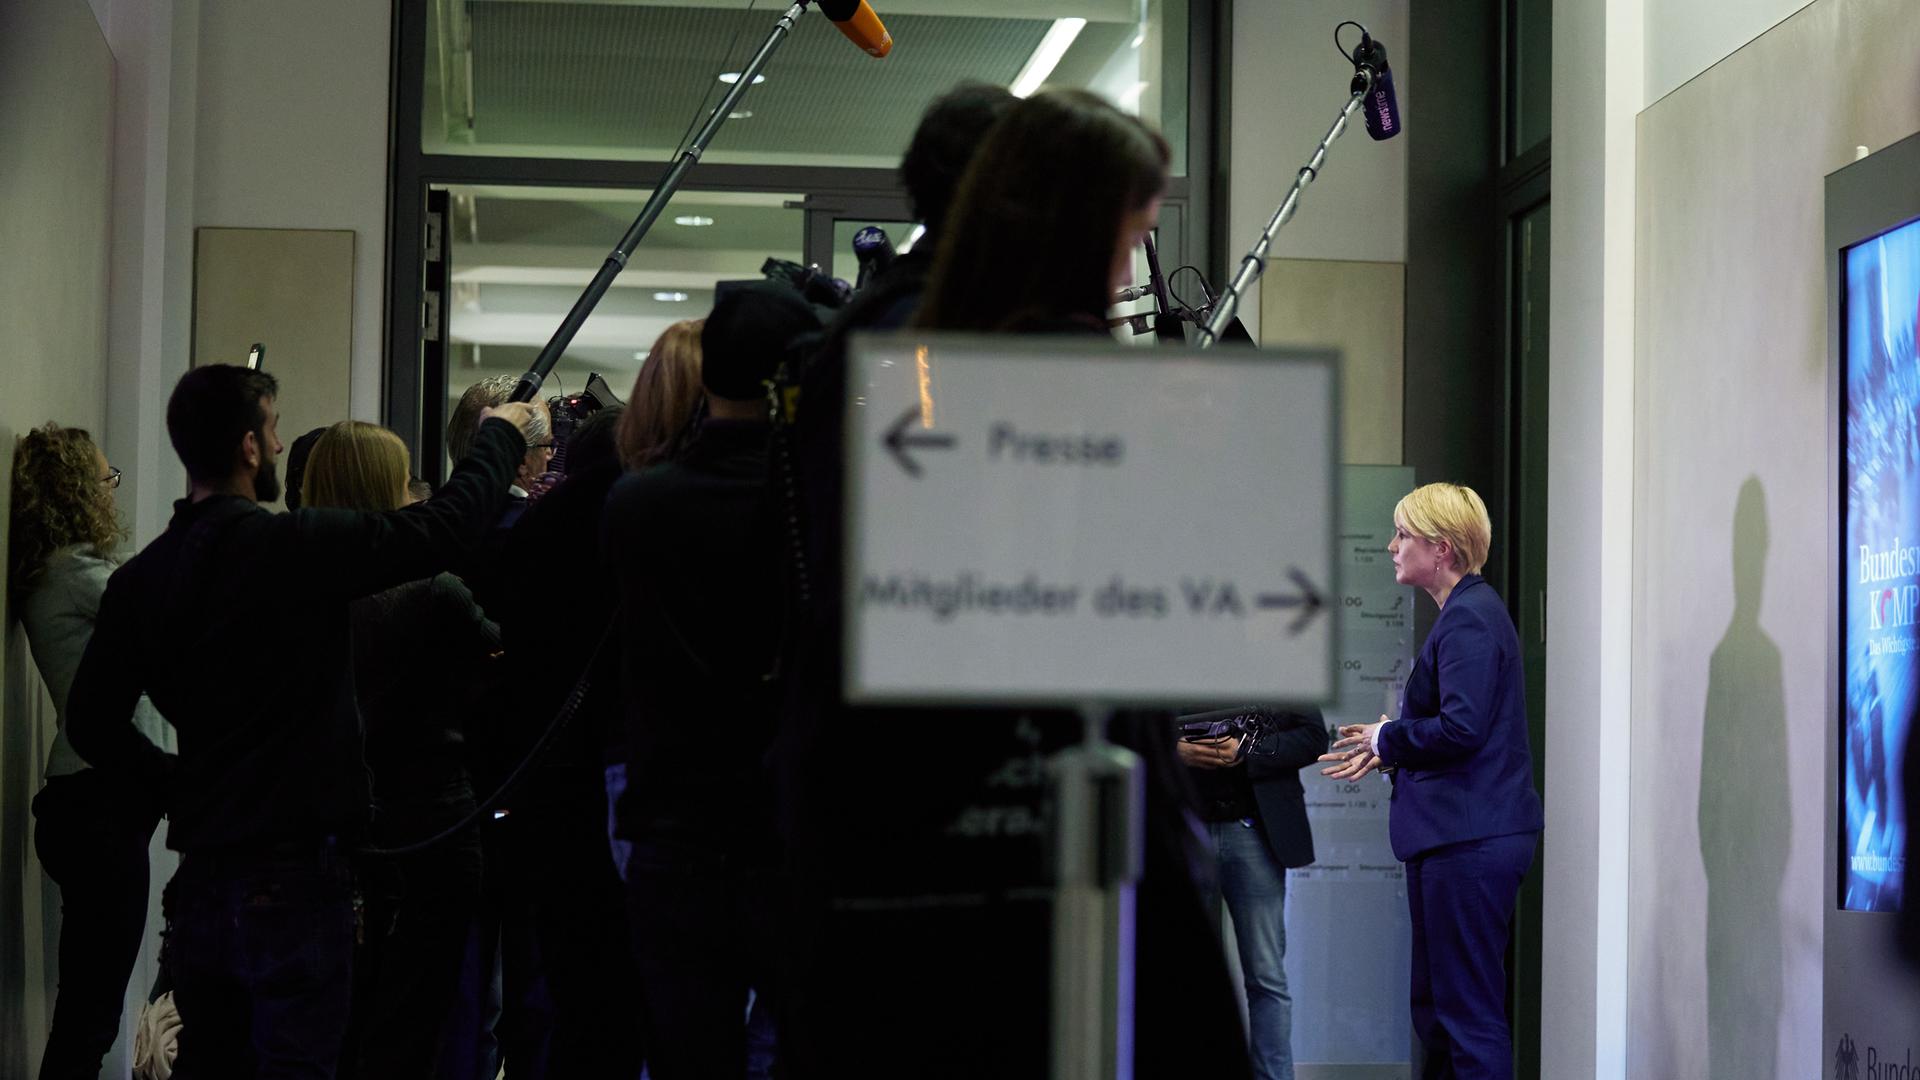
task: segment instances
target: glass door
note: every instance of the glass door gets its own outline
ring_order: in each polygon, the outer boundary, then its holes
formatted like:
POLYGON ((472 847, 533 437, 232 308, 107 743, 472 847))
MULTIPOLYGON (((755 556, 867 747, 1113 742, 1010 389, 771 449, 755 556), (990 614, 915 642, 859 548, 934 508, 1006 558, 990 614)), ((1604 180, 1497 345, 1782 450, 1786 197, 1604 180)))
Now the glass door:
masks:
POLYGON ((819 266, 832 276, 854 285, 859 281, 860 266, 853 244, 854 236, 864 228, 876 227, 882 230, 897 253, 907 252, 920 237, 908 200, 901 196, 816 194, 800 202, 807 215, 806 262, 819 266))
MULTIPOLYGON (((444 416, 474 382, 525 373, 651 194, 641 188, 458 184, 434 186, 429 202, 444 205, 443 232, 427 261, 443 268, 429 277, 424 385, 445 409, 423 408, 422 461, 444 464, 444 416)), ((654 340, 676 321, 703 317, 712 307, 715 285, 722 281, 759 279, 767 258, 805 262, 807 214, 798 208, 799 193, 683 190, 677 194, 556 365, 542 390, 542 397, 580 391, 593 373, 600 376, 625 399, 654 340)))

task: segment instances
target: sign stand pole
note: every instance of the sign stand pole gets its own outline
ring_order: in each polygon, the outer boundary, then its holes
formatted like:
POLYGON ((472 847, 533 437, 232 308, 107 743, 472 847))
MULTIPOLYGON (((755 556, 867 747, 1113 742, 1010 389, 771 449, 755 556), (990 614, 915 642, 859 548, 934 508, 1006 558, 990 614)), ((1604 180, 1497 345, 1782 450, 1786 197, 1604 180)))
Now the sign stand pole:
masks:
POLYGON ((1081 742, 1054 757, 1056 890, 1053 920, 1053 1057, 1051 1075, 1055 1080, 1132 1080, 1137 888, 1143 869, 1144 774, 1137 754, 1108 741, 1106 730, 1114 710, 1101 703, 1087 703, 1080 710, 1085 732, 1081 742))

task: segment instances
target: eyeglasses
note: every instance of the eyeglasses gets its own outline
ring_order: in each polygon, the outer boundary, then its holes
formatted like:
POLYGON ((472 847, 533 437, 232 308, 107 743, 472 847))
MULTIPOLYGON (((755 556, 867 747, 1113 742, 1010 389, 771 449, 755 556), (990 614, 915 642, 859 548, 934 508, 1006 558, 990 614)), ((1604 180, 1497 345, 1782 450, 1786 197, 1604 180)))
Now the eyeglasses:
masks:
POLYGON ((549 441, 543 443, 531 444, 529 449, 544 450, 552 453, 557 446, 556 442, 549 441))
POLYGON ((110 489, 117 489, 120 485, 123 471, 118 467, 110 465, 108 475, 100 478, 100 482, 110 489))

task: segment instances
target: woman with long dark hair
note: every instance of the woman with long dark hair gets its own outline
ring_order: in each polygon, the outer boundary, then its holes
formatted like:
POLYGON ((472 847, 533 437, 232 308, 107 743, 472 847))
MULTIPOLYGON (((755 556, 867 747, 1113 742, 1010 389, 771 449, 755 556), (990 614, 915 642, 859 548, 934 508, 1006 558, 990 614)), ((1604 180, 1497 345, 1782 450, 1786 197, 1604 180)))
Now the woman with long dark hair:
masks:
MULTIPOLYGON (((1049 849, 1038 830, 955 839, 984 804, 1024 821, 1038 815, 1036 783, 1025 785, 1016 777, 1039 774, 1040 757, 1073 741, 1081 727, 1076 714, 1043 708, 849 708, 788 737, 808 752, 807 765, 789 765, 803 793, 788 798, 819 821, 807 824, 805 858, 830 867, 822 884, 805 865, 794 872, 805 888, 854 896, 865 886, 957 895, 948 907, 901 905, 821 913, 820 942, 794 961, 816 992, 805 1001, 803 1052, 824 1062, 808 1072, 839 1076, 940 1045, 948 1075, 1026 1075, 1042 1067, 1049 1038, 1046 970, 1053 909, 1042 895, 1049 849), (864 849, 884 854, 886 880, 876 886, 851 855, 864 849), (993 978, 999 993, 979 995, 979 978, 993 978)), ((1132 255, 1156 220, 1170 155, 1162 137, 1092 93, 1058 90, 1008 106, 970 163, 949 213, 915 328, 980 333, 1106 335, 1113 291, 1130 277, 1132 255)), ((1174 754, 1171 718, 1161 713, 1123 715, 1111 734, 1143 755, 1148 778, 1146 860, 1139 892, 1134 1045, 1136 1075, 1248 1076, 1246 1046, 1220 936, 1193 871, 1211 858, 1186 826, 1187 779, 1174 754)))
POLYGON ((1080 328, 1104 331, 1114 292, 1130 281, 1132 255, 1156 223, 1171 156, 1164 138, 1092 93, 1070 90, 1041 94, 1011 106, 995 126, 962 179, 916 327, 989 332, 1028 332, 1080 328))
MULTIPOLYGON (((16 439, 12 476, 8 584, 37 665, 53 699, 58 725, 45 770, 46 784, 33 800, 36 851, 46 872, 60 887, 63 918, 59 946, 59 988, 40 1078, 95 1077, 119 1030, 123 998, 146 929, 149 886, 148 846, 161 814, 161 793, 90 768, 65 738, 68 693, 89 640, 122 533, 112 501, 120 476, 85 430, 48 423, 16 439)), ((143 697, 136 708, 135 722, 157 746, 171 748, 170 730, 143 697)))

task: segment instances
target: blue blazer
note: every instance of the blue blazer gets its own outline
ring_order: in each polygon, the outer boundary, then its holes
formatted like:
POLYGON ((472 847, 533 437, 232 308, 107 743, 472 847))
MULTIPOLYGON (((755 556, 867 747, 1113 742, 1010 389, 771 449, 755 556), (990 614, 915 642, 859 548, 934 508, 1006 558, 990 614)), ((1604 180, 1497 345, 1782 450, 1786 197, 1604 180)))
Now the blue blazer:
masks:
POLYGON ((1399 718, 1381 728, 1378 743, 1382 763, 1394 766, 1389 832, 1394 855, 1405 862, 1443 845, 1541 830, 1544 824, 1541 803, 1534 786, 1524 702, 1525 687, 1518 635, 1500 597, 1479 575, 1466 575, 1451 592, 1417 658, 1406 685, 1399 718))

